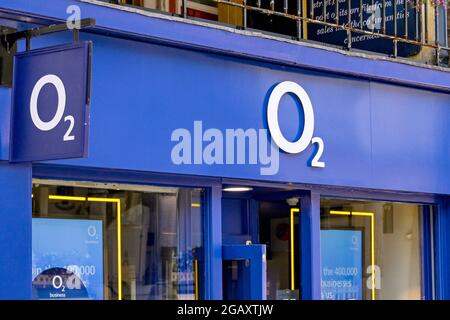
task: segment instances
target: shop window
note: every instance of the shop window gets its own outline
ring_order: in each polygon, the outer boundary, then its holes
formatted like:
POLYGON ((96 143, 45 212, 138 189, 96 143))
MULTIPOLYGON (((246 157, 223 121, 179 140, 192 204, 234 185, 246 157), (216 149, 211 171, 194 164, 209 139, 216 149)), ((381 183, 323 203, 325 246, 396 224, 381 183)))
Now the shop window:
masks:
POLYGON ((136 300, 159 299, 201 299, 203 294, 202 281, 203 267, 203 233, 202 228, 204 200, 204 190, 200 189, 132 186, 116 185, 98 185, 91 182, 87 188, 82 184, 63 183, 59 184, 47 184, 43 181, 35 181, 33 187, 32 258, 33 299, 117 299, 136 300))
POLYGON ((422 206, 412 204, 408 204, 327 199, 322 199, 321 204, 321 287, 322 299, 338 300, 355 299, 376 300, 418 299, 422 298, 421 276, 422 272, 421 257, 423 248, 421 246, 421 224, 422 206))

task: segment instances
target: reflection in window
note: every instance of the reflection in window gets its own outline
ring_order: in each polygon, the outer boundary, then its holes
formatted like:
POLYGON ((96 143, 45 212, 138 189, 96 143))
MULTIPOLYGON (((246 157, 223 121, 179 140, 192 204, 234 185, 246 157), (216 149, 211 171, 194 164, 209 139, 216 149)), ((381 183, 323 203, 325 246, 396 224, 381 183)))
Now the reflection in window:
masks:
POLYGON ((420 229, 421 205, 408 204, 327 199, 321 199, 321 273, 322 299, 421 299, 421 250, 420 229))
MULTIPOLYGON (((119 186, 110 189, 38 184, 33 184, 33 279, 48 268, 61 268, 68 269, 61 281, 78 277, 88 293, 88 297, 82 296, 78 298, 97 299, 198 299, 202 297, 201 276, 203 272, 203 235, 202 231, 203 189, 148 187, 135 187, 119 186), (104 230, 96 233, 97 242, 93 242, 88 232, 76 231, 76 226, 84 222, 104 230), (95 246, 101 246, 102 257, 94 259, 95 246), (118 231, 117 202, 121 203, 120 226, 118 231), (40 230, 45 229, 52 234, 45 238, 40 230), (95 270, 96 275, 85 274, 86 265, 90 271, 95 270), (96 294, 100 282, 102 294, 96 294), (70 245, 54 245, 68 242, 70 245), (52 222, 54 227, 50 228, 52 222)), ((34 291, 43 290, 44 284, 38 288, 33 284, 34 291)), ((44 290, 55 290, 52 285, 44 290)), ((51 281, 55 274, 46 277, 51 281)), ((53 293, 54 298, 59 298, 53 293)))

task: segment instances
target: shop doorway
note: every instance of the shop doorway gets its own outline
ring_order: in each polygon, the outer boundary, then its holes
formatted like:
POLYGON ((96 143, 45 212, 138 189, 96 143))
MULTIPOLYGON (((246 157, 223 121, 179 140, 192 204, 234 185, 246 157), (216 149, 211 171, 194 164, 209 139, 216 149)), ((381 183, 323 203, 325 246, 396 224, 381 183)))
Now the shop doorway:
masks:
MULTIPOLYGON (((276 201, 259 201, 259 218, 260 242, 266 244, 267 258, 267 299, 274 300, 295 300, 299 299, 299 290, 300 268, 299 264, 300 260, 299 255, 299 209, 296 203, 291 207, 285 200, 280 200, 276 201)), ((297 199, 293 201, 298 203, 297 199)))
MULTIPOLYGON (((223 246, 244 245, 254 245, 263 246, 265 251, 265 270, 263 299, 271 300, 297 300, 300 296, 300 233, 299 218, 301 197, 292 190, 269 188, 246 188, 236 189, 224 187, 222 206, 223 218, 223 246)), ((246 288, 250 286, 249 280, 250 266, 247 260, 235 261, 224 260, 223 267, 223 293, 224 299, 250 299, 249 292, 246 288)))

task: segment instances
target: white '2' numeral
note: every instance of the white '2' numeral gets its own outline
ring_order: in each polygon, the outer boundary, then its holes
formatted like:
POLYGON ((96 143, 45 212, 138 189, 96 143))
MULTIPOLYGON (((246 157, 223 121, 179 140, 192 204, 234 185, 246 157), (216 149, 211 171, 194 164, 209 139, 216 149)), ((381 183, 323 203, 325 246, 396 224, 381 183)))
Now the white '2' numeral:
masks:
POLYGON ((69 127, 63 138, 63 141, 68 141, 75 140, 75 136, 73 135, 71 135, 74 125, 74 117, 71 115, 69 115, 64 118, 64 122, 70 121, 69 126, 69 127))
POLYGON ((324 149, 324 144, 323 140, 319 137, 313 137, 311 141, 312 144, 317 144, 318 148, 318 149, 311 162, 311 167, 315 167, 324 168, 325 166, 325 162, 321 161, 319 161, 321 156, 322 156, 324 149))

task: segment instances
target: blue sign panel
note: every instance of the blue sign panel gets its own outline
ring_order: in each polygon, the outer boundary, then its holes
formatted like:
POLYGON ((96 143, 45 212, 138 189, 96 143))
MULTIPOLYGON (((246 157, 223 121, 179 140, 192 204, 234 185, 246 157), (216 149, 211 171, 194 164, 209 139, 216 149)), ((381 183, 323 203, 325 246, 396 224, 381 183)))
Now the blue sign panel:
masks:
POLYGON ((321 296, 322 300, 362 300, 362 231, 358 230, 321 230, 321 296))
POLYGON ((99 300, 103 299, 104 286, 103 281, 103 242, 102 221, 95 220, 56 219, 38 218, 32 218, 32 294, 34 299, 92 299, 99 300))
POLYGON ((17 54, 14 60, 14 67, 12 112, 10 161, 17 162, 86 157, 87 153, 89 114, 88 106, 91 45, 90 41, 72 44, 28 51, 17 54))
MULTIPOLYGON (((95 67, 92 84, 92 120, 89 136, 90 154, 88 158, 54 161, 58 165, 63 163, 72 166, 233 178, 321 185, 446 194, 450 193, 450 180, 441 178, 450 176, 450 149, 446 147, 450 138, 450 127, 447 122, 450 117, 450 98, 448 94, 388 84, 233 58, 120 39, 95 36, 96 49, 94 53, 95 67), (278 144, 269 142, 274 132, 285 147, 279 150, 273 150, 278 144), (269 130, 268 119, 274 126, 275 130, 269 130), (120 81, 112 81, 118 74, 122 77, 120 81), (297 153, 284 152, 291 149, 297 153)), ((385 61, 367 60, 367 72, 389 67, 385 61)), ((327 61, 331 53, 317 51, 317 60, 327 61)), ((428 78, 438 71, 416 68, 428 78)), ((348 59, 343 68, 366 60, 348 59)), ((389 62, 391 70, 399 70, 397 64, 389 62)), ((444 77, 438 73, 434 78, 444 77)))
MULTIPOLYGON (((396 35, 402 37, 412 40, 420 41, 421 16, 414 1, 410 1, 398 0, 375 1, 371 0, 327 0, 325 10, 323 10, 324 0, 315 0, 313 1, 308 1, 308 12, 311 12, 311 5, 314 6, 313 13, 316 20, 324 21, 324 12, 326 22, 335 24, 339 21, 339 25, 348 25, 349 16, 348 11, 348 1, 350 1, 350 24, 353 29, 360 29, 367 32, 372 32, 376 34, 366 34, 359 32, 352 32, 351 46, 354 48, 387 54, 394 54, 394 44, 392 40, 380 37, 376 33, 383 33, 392 36, 396 35), (336 18, 336 12, 338 12, 338 20, 336 18)), ((308 26, 308 39, 347 47, 348 41, 347 33, 344 29, 319 24, 310 23, 308 26)), ((409 44, 399 42, 397 54, 404 57, 411 56, 418 54, 420 50, 420 46, 409 44)))

